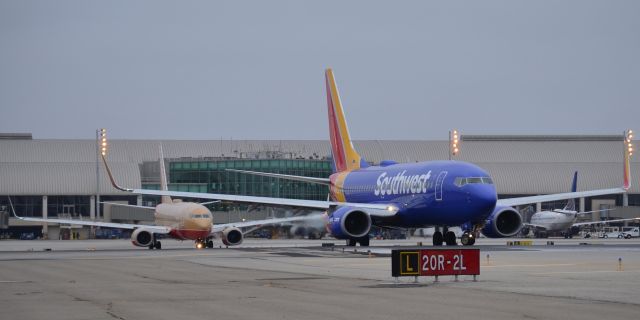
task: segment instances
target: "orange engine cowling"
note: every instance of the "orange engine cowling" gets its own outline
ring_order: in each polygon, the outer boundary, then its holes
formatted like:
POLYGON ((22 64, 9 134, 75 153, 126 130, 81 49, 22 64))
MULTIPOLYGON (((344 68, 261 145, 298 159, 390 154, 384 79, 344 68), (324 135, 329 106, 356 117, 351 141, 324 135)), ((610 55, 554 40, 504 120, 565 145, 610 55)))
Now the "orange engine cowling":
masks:
POLYGON ((221 238, 223 243, 228 246, 238 245, 242 243, 243 239, 243 234, 240 229, 239 229, 235 227, 228 227, 222 231, 222 235, 221 238))
POLYGON ((153 235, 150 231, 140 228, 134 230, 131 236, 131 242, 136 246, 143 247, 147 247, 152 244, 153 240, 153 235))

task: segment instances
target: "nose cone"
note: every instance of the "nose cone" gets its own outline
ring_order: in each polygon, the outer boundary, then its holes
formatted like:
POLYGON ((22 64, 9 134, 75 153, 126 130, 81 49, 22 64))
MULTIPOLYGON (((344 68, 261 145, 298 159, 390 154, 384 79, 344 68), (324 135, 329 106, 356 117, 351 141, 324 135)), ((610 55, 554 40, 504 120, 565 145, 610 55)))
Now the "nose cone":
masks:
POLYGON ((203 218, 201 219, 197 219, 195 222, 197 228, 201 230, 210 230, 212 223, 212 219, 210 218, 203 218))
POLYGON ((471 192, 472 202, 473 206, 477 208, 477 210, 486 213, 487 215, 491 213, 494 209, 496 205, 497 199, 497 195, 496 191, 494 187, 490 185, 480 185, 471 192))

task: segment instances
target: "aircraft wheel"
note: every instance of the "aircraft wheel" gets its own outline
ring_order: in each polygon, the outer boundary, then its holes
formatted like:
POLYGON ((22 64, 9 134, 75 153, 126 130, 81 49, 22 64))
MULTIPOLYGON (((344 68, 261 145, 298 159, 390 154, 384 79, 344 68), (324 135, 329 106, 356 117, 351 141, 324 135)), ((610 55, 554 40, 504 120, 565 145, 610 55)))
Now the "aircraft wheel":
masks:
POLYGON ((360 246, 369 246, 370 240, 368 236, 369 235, 367 235, 363 237, 358 240, 358 241, 360 244, 360 246))
POLYGON ((443 242, 443 236, 441 232, 439 231, 435 231, 432 238, 433 240, 433 245, 436 246, 442 246, 443 242))
POLYGON ((357 241, 355 240, 357 239, 355 239, 350 238, 346 240, 346 246, 348 246, 352 247, 356 246, 357 241))
POLYGON ((209 248, 213 248, 214 244, 212 240, 208 240, 206 244, 206 247, 209 248))
POLYGON ((457 244, 455 233, 451 231, 447 231, 444 236, 445 240, 447 246, 456 246, 457 244))
POLYGON ((475 242, 475 238, 471 233, 467 232, 465 232, 461 237, 461 242, 463 246, 469 246, 474 244, 475 242))
POLYGON ((160 241, 156 241, 155 244, 154 248, 158 250, 162 249, 161 243, 160 241))
POLYGON ((150 243, 152 244, 149 244, 148 249, 150 250, 154 249, 154 243, 150 243))

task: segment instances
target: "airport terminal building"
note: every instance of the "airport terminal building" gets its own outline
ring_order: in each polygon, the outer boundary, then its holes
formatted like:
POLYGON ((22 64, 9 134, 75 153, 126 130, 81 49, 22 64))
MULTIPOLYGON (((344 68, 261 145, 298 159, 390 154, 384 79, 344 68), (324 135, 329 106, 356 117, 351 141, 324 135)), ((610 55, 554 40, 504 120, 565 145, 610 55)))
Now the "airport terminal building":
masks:
MULTIPOLYGON (((328 190, 325 186, 231 172, 225 169, 236 169, 318 177, 328 177, 331 173, 330 146, 328 141, 307 140, 110 140, 107 158, 119 184, 131 188, 159 189, 160 145, 164 154, 170 190, 320 200, 327 199, 328 190)), ((116 202, 152 206, 158 202, 159 198, 135 195, 117 190, 111 186, 102 163, 98 161, 96 140, 66 140, 32 139, 30 134, 0 134, 0 221, 0 234, 16 237, 27 231, 49 238, 66 238, 70 234, 90 235, 86 229, 61 226, 42 226, 9 217, 9 196, 18 215, 30 217, 66 217, 124 222, 149 221, 153 212, 113 206, 99 202, 116 202)), ((578 190, 602 189, 622 186, 623 171, 623 135, 551 136, 490 136, 462 135, 461 150, 452 160, 473 162, 491 173, 500 198, 565 192, 569 191, 574 171, 578 171, 578 190)), ((412 141, 367 140, 353 142, 354 146, 369 164, 377 164, 384 160, 411 162, 448 159, 449 155, 449 141, 412 141)), ((631 159, 632 185, 628 194, 578 199, 580 212, 608 208, 615 210, 586 215, 584 220, 593 221, 640 216, 640 192, 638 176, 639 159, 631 159)), ((209 206, 214 214, 214 221, 229 222, 283 214, 281 209, 223 203, 209 206)), ((532 204, 536 210, 560 208, 565 202, 532 204)))

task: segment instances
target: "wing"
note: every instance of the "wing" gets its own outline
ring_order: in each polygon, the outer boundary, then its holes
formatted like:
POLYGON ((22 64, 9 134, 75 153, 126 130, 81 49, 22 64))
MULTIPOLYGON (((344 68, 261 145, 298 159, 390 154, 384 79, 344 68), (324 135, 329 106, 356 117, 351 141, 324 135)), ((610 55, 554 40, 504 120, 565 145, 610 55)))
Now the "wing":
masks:
POLYGON ((587 222, 575 223, 571 226, 577 226, 594 225, 605 224, 618 222, 631 221, 633 220, 640 221, 640 217, 635 217, 637 218, 620 219, 608 220, 601 221, 587 222))
POLYGON ((348 206, 358 208, 366 209, 371 216, 384 217, 389 217, 393 216, 397 213, 398 209, 394 204, 388 203, 378 203, 374 204, 364 203, 354 203, 329 201, 307 200, 277 198, 233 195, 223 194, 198 193, 190 192, 167 191, 140 189, 128 189, 125 190, 135 194, 169 196, 176 197, 191 198, 210 199, 230 202, 243 203, 248 203, 279 206, 298 207, 325 210, 337 206, 348 206))
POLYGON ((107 204, 115 206, 120 206, 125 207, 136 208, 152 210, 155 210, 155 207, 134 205, 125 204, 110 202, 101 202, 99 203, 107 204))
POLYGON ((326 178, 322 178, 301 176, 281 174, 262 172, 251 171, 232 169, 226 169, 226 171, 235 172, 254 175, 270 177, 298 181, 328 185, 331 185, 330 179, 326 178))
POLYGON ((10 197, 9 202, 14 217, 22 221, 39 222, 55 224, 67 224, 89 226, 104 227, 109 228, 132 229, 143 228, 148 230, 154 233, 163 234, 168 234, 171 230, 171 228, 164 226, 133 224, 113 223, 94 221, 81 220, 69 219, 49 219, 39 218, 21 217, 17 215, 14 208, 10 197))
POLYGON ((207 199, 232 202, 241 203, 247 203, 279 206, 298 207, 325 210, 337 206, 350 206, 356 208, 366 209, 371 216, 380 217, 390 217, 395 215, 399 211, 398 207, 390 203, 378 203, 374 204, 364 203, 354 203, 327 201, 291 199, 234 195, 171 191, 136 189, 125 188, 118 185, 115 180, 104 156, 102 156, 103 161, 112 185, 119 190, 136 194, 146 195, 167 196, 207 199))
POLYGON ((601 210, 596 210, 581 212, 576 213, 579 215, 591 214, 589 213, 600 212, 611 211, 615 209, 599 209, 601 210))
POLYGON ((541 229, 543 230, 547 230, 547 228, 543 226, 529 223, 523 223, 523 226, 531 228, 541 229))
POLYGON ((229 227, 245 228, 248 227, 258 227, 266 225, 278 224, 282 223, 298 221, 307 221, 325 219, 323 218, 327 216, 323 213, 324 214, 316 214, 283 218, 277 218, 260 220, 256 220, 243 222, 222 224, 217 224, 212 227, 212 233, 220 232, 229 227))
POLYGON ((47 219, 39 218, 17 217, 19 219, 25 221, 37 222, 41 222, 53 224, 67 224, 89 226, 126 229, 134 229, 143 228, 150 231, 154 233, 163 234, 167 234, 172 230, 168 227, 162 226, 149 225, 135 224, 113 223, 102 222, 94 221, 80 220, 70 219, 47 219))
POLYGON ((627 191, 623 188, 612 188, 610 189, 603 189, 587 191, 563 193, 544 195, 523 197, 503 199, 500 199, 496 202, 498 206, 513 206, 529 204, 533 203, 546 202, 570 199, 577 198, 598 196, 602 195, 621 194, 627 191))

